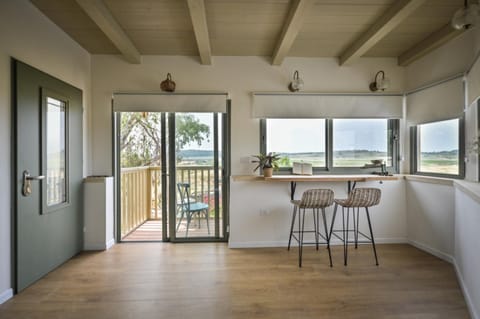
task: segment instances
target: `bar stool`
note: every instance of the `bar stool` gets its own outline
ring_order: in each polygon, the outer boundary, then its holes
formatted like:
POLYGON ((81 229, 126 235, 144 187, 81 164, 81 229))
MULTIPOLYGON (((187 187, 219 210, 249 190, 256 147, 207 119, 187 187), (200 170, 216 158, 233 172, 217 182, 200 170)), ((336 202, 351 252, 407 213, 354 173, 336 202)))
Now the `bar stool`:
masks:
POLYGON ((381 196, 381 190, 377 188, 355 188, 349 195, 347 199, 335 199, 335 205, 329 237, 331 239, 332 234, 344 243, 344 265, 347 266, 348 248, 348 243, 355 243, 355 250, 358 246, 358 243, 372 243, 376 264, 378 266, 378 261, 372 227, 368 208, 379 204, 381 196), (359 214, 360 208, 365 208, 370 233, 370 237, 359 231, 359 214), (337 211, 339 204, 342 208, 343 229, 339 230, 335 230, 333 229, 337 211), (350 208, 352 208, 353 224, 353 230, 349 230, 349 216, 350 208), (353 232, 354 240, 349 242, 349 232, 353 232), (363 236, 367 241, 358 241, 359 234, 363 236), (342 234, 342 238, 335 233, 340 231, 342 234), (347 209, 346 220, 345 219, 345 208, 347 209), (355 214, 355 208, 356 210, 356 217, 355 214))
POLYGON ((302 267, 302 250, 304 244, 315 244, 318 251, 319 247, 319 244, 326 245, 329 253, 330 266, 332 267, 332 262, 327 225, 325 212, 325 208, 332 205, 334 200, 334 192, 329 189, 311 189, 304 192, 301 200, 292 200, 291 202, 294 206, 288 245, 288 250, 290 250, 291 240, 293 236, 299 244, 299 267, 302 267), (312 212, 314 224, 314 230, 308 230, 306 232, 304 228, 305 224, 305 209, 312 209, 312 212), (315 233, 315 243, 303 243, 304 233, 315 233), (324 227, 325 235, 321 234, 319 231, 319 211, 322 210, 322 215, 324 227), (294 231, 295 219, 298 211, 298 231, 294 231), (321 237, 325 240, 323 242, 319 242, 319 237, 321 237))

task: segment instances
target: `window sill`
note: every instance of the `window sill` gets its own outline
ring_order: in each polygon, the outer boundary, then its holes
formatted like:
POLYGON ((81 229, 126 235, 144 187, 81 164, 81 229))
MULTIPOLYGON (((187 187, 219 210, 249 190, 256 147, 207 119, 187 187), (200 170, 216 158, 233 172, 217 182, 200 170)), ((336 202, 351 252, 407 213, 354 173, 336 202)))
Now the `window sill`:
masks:
POLYGON ((402 175, 383 176, 371 174, 347 174, 345 175, 275 175, 271 177, 264 178, 266 177, 255 175, 235 175, 231 177, 234 182, 243 181, 253 181, 276 182, 339 182, 350 181, 354 182, 359 181, 370 181, 393 180, 397 180, 402 178, 402 175))

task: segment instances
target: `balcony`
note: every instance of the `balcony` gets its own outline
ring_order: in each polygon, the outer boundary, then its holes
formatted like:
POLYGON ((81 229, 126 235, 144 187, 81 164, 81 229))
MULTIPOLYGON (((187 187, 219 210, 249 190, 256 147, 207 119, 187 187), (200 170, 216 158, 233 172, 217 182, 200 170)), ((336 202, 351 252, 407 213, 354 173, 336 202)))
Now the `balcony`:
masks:
MULTIPOLYGON (((123 241, 157 241, 162 240, 162 191, 169 191, 161 185, 161 166, 146 166, 144 167, 121 168, 121 187, 120 191, 121 209, 121 237, 123 241)), ((189 227, 188 237, 203 237, 214 236, 215 222, 214 170, 214 166, 178 166, 176 170, 176 182, 188 182, 191 186, 191 200, 205 203, 209 205, 209 222, 210 234, 208 236, 206 219, 192 220, 189 227)), ((186 233, 187 222, 184 218, 178 226, 177 237, 185 237, 186 233)), ((177 226, 178 219, 175 223, 177 226)))

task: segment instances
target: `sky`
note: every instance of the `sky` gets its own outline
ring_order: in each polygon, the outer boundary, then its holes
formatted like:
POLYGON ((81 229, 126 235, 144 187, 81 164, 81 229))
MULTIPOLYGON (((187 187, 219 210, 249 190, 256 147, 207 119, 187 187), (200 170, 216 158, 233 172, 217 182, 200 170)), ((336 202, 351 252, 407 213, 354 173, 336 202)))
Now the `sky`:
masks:
POLYGON ((47 120, 47 154, 59 154, 64 151, 65 137, 65 133, 64 120, 65 113, 61 110, 60 105, 60 101, 51 98, 47 98, 48 105, 47 120))
MULTIPOLYGON (((196 143, 190 143, 184 146, 183 150, 206 150, 213 151, 213 141, 214 137, 213 122, 213 113, 188 113, 195 116, 195 118, 199 120, 200 123, 208 125, 210 129, 209 139, 204 139, 201 145, 199 145, 196 143)), ((221 133, 221 116, 219 116, 219 144, 221 148, 221 136, 220 131, 221 133)))
POLYGON ((434 152, 445 151, 458 150, 458 131, 459 133, 458 124, 458 120, 454 119, 455 120, 450 120, 426 124, 420 125, 420 146, 422 152, 434 152))
MULTIPOLYGON (((267 152, 290 153, 313 152, 325 152, 325 120, 319 119, 268 119, 267 124, 267 152)), ((388 144, 387 137, 387 120, 381 119, 335 119, 333 126, 334 133, 333 137, 334 151, 361 149, 386 152, 388 144)), ((458 120, 450 120, 421 125, 421 142, 423 152, 429 152, 448 151, 458 149, 458 120)), ((183 149, 206 150, 213 150, 213 113, 191 113, 202 123, 207 124, 210 128, 210 141, 204 140, 201 146, 195 143, 187 144, 183 149)))
MULTIPOLYGON (((321 152, 325 152, 325 120, 315 119, 269 119, 267 122, 267 151, 272 151, 280 153, 321 152)), ((340 120, 334 120, 334 135, 334 151, 358 149, 363 149, 375 151, 387 151, 387 121, 382 119, 340 120)))

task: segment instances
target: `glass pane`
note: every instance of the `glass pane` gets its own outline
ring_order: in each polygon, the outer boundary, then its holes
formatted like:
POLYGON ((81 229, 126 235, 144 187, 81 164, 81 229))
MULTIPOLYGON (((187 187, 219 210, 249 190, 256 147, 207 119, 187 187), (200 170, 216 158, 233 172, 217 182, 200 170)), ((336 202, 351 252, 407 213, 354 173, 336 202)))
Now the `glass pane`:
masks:
POLYGON ((223 180, 223 139, 222 141, 223 136, 222 131, 223 133, 223 119, 222 114, 218 113, 218 152, 219 174, 219 233, 220 238, 224 237, 223 220, 223 204, 222 206, 223 200, 223 192, 222 194, 223 186, 222 182, 223 180))
POLYGON ((177 206, 175 226, 177 238, 206 237, 215 237, 215 196, 214 151, 214 113, 176 113, 175 118, 176 180, 176 192, 177 206))
POLYGON ((392 166, 392 160, 388 153, 388 120, 384 119, 335 119, 333 122, 333 167, 362 167, 367 164, 372 164, 371 160, 382 160, 388 166, 392 166))
POLYGON ((46 158, 47 174, 46 188, 47 202, 47 206, 51 206, 66 202, 66 133, 65 122, 66 124, 65 102, 49 97, 47 97, 46 124, 46 146, 47 154, 46 158))
POLYGON ((163 208, 164 204, 162 195, 166 188, 162 183, 162 113, 154 112, 122 112, 120 116, 120 136, 119 143, 121 166, 120 178, 121 186, 120 191, 121 235, 122 241, 161 241, 163 237, 163 208))
POLYGON ((325 119, 266 119, 266 134, 267 138, 266 145, 266 149, 267 153, 272 152, 278 153, 282 158, 280 162, 280 167, 292 167, 292 162, 301 162, 310 163, 315 167, 326 167, 325 152, 325 119))
POLYGON ((444 121, 419 125, 419 152, 418 167, 420 172, 459 175, 459 119, 444 121))

